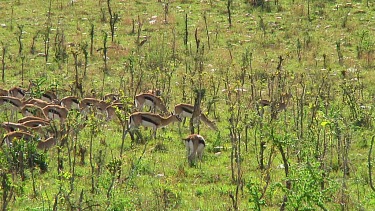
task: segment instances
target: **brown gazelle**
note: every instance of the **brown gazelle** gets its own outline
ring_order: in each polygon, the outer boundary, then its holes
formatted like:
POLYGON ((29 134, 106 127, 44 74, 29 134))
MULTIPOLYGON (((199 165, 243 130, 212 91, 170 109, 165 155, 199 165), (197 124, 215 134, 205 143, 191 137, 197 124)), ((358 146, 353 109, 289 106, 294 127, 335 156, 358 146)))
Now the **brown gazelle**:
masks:
POLYGON ((161 90, 157 89, 152 89, 148 90, 144 93, 149 93, 157 96, 161 96, 161 90))
POLYGON ((45 119, 47 118, 44 113, 41 107, 37 106, 33 104, 25 104, 25 105, 21 107, 21 112, 24 117, 29 116, 34 116, 39 117, 45 119))
POLYGON ((79 105, 80 111, 83 115, 87 114, 87 112, 96 110, 97 106, 101 100, 94 98, 85 98, 81 100, 79 105))
MULTIPOLYGON (((177 105, 176 105, 174 109, 174 112, 177 116, 178 114, 180 118, 187 118, 185 117, 191 118, 193 117, 194 107, 194 105, 182 103, 177 105)), ((200 111, 195 113, 199 114, 199 119, 203 121, 206 125, 210 127, 211 129, 216 130, 218 129, 214 122, 208 119, 206 115, 200 111)), ((194 121, 196 117, 194 115, 194 121)))
POLYGON ((50 126, 50 123, 44 121, 36 120, 30 120, 22 123, 18 123, 20 124, 27 128, 27 131, 30 131, 37 132, 44 135, 47 131, 48 132, 49 127, 47 126, 50 126))
POLYGON ((181 118, 177 115, 173 114, 167 117, 163 117, 157 114, 152 113, 148 112, 136 112, 132 114, 131 114, 129 118, 129 129, 137 128, 141 126, 145 127, 149 127, 153 128, 154 132, 154 138, 156 135, 156 130, 159 128, 165 127, 170 124, 174 122, 181 122, 181 118))
POLYGON ((5 135, 2 141, 1 145, 5 144, 3 143, 5 142, 8 146, 12 146, 13 140, 16 139, 22 139, 26 141, 31 141, 34 137, 34 136, 27 132, 17 131, 13 131, 15 132, 10 132, 5 135))
POLYGON ((121 116, 119 117, 117 112, 116 114, 116 112, 117 108, 119 111, 124 111, 125 109, 125 107, 123 103, 114 103, 110 105, 106 108, 107 120, 108 121, 112 120, 116 117, 117 117, 121 118, 121 116))
POLYGON ((80 109, 80 102, 78 98, 79 97, 72 96, 68 96, 63 98, 60 100, 60 105, 67 108, 69 110, 75 109, 78 110, 80 109))
POLYGON ((58 105, 47 105, 47 106, 43 108, 44 115, 49 119, 54 120, 52 119, 56 119, 64 121, 67 117, 69 112, 68 111, 66 108, 58 105))
POLYGON ((9 94, 8 90, 1 88, 0 89, 0 96, 8 96, 9 94))
POLYGON ((21 124, 27 127, 31 127, 32 128, 37 127, 41 127, 50 125, 50 123, 43 120, 28 120, 30 121, 26 121, 19 124, 21 124))
POLYGON ((55 92, 50 90, 45 91, 42 95, 41 98, 41 100, 43 100, 49 102, 54 102, 57 98, 57 96, 55 92))
POLYGON ((140 111, 141 111, 144 106, 150 106, 151 108, 151 110, 154 110, 156 108, 160 109, 163 112, 167 113, 168 111, 164 103, 161 98, 153 94, 147 93, 142 93, 140 94, 135 96, 135 106, 139 112, 140 111))
POLYGON ((11 109, 14 110, 21 110, 19 109, 23 106, 23 102, 18 98, 10 96, 0 96, 0 105, 4 105, 6 104, 11 105, 11 109))
POLYGON ((26 116, 28 117, 24 117, 18 120, 17 122, 19 123, 23 123, 25 122, 34 120, 47 123, 49 124, 50 121, 47 119, 42 118, 33 116, 26 116))
POLYGON ((25 98, 27 91, 25 89, 18 87, 14 87, 8 90, 9 96, 18 98, 20 99, 25 98))
POLYGON ((23 132, 27 131, 27 127, 22 124, 18 123, 8 122, 3 122, 1 125, 1 127, 5 129, 7 132, 20 131, 25 131, 23 132))
POLYGON ((33 104, 38 106, 42 108, 50 104, 49 103, 49 102, 39 99, 35 98, 31 98, 26 100, 22 103, 27 104, 33 104))
POLYGON ((47 150, 55 145, 56 145, 57 141, 58 140, 54 137, 50 137, 45 140, 40 140, 37 145, 37 148, 41 150, 47 150))
POLYGON ((110 103, 114 102, 118 102, 120 98, 120 95, 119 94, 109 93, 110 94, 106 94, 103 99, 103 100, 107 102, 112 102, 110 103))
POLYGON ((288 93, 282 93, 279 98, 278 100, 274 100, 272 101, 264 99, 260 99, 257 103, 257 107, 258 113, 261 117, 263 117, 264 111, 264 107, 268 107, 267 106, 271 107, 271 116, 274 118, 276 118, 277 114, 281 112, 286 109, 288 105, 291 98, 292 98, 292 94, 288 93))
POLYGON ((202 159, 203 152, 206 144, 205 141, 205 139, 200 135, 196 134, 192 134, 187 137, 182 140, 184 140, 187 152, 188 161, 190 165, 193 165, 194 164, 197 157, 200 162, 202 159))

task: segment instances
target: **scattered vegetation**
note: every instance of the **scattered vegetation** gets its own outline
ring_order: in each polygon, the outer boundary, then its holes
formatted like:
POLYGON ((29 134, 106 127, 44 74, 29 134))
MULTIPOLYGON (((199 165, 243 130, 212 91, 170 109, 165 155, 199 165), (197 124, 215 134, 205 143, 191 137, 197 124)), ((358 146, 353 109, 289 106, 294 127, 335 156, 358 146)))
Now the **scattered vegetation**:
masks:
MULTIPOLYGON (((1 206, 3 210, 31 209, 36 210, 173 210, 375 210, 375 195, 373 181, 374 104, 375 89, 373 76, 375 51, 375 4, 370 1, 305 1, 297 0, 279 1, 249 0, 235 1, 205 0, 199 1, 185 0, 131 1, 109 0, 88 1, 62 0, 52 1, 4 0, 0 2, 1 20, 1 88, 8 90, 14 87, 22 87, 27 97, 41 98, 49 91, 56 93, 58 100, 67 97, 103 99, 107 93, 114 93, 120 96, 116 106, 111 104, 115 117, 108 119, 104 112, 90 110, 85 113, 71 110, 64 121, 53 121, 49 134, 53 134, 57 141, 47 150, 38 149, 37 142, 46 137, 37 137, 32 141, 19 140, 10 147, 3 143, 0 155, 1 206), (149 129, 134 129, 140 139, 135 139, 128 129, 129 116, 135 111, 134 99, 139 93, 157 90, 170 113, 180 103, 194 105, 193 117, 201 115, 215 121, 216 131, 192 118, 158 130, 156 135, 149 129), (206 147, 200 165, 189 165, 183 139, 194 132, 204 136, 206 147)), ((2 122, 11 122, 21 118, 21 114, 12 110, 12 105, 0 103, 0 117, 2 122)), ((8 132, 1 128, 2 138, 8 132)))

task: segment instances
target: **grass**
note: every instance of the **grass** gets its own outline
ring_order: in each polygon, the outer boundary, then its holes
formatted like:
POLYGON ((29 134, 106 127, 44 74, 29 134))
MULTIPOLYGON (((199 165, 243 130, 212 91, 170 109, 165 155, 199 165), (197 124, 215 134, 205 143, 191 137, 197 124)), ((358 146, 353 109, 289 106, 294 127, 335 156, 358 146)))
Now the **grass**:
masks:
MULTIPOLYGON (((194 103, 195 89, 205 89, 202 107, 211 119, 215 119, 220 131, 216 132, 201 124, 200 133, 208 141, 201 167, 189 167, 181 139, 189 134, 188 122, 180 128, 175 124, 159 131, 156 140, 151 139, 151 132, 141 129, 146 143, 131 143, 130 137, 126 136, 121 157, 122 128, 117 122, 95 122, 98 129, 95 133, 87 127, 77 132, 77 137, 69 137, 70 148, 62 147, 60 154, 64 167, 58 171, 58 147, 45 152, 49 165, 47 173, 26 170, 26 179, 21 181, 20 175, 10 171, 6 160, 1 160, 1 173, 6 173, 14 192, 7 207, 11 210, 52 210, 55 204, 57 209, 130 210, 280 210, 287 195, 286 209, 371 210, 375 207, 374 191, 370 187, 367 159, 373 127, 373 99, 374 39, 371 33, 375 27, 374 3, 363 1, 310 1, 309 13, 306 1, 265 2, 265 7, 255 7, 245 1, 232 1, 231 8, 232 27, 228 21, 227 1, 197 1, 179 0, 164 2, 110 0, 112 11, 119 15, 113 43, 111 37, 107 1, 53 1, 5 0, 0 3, 1 24, 0 33, 0 53, 5 48, 5 81, 0 84, 5 90, 15 86, 27 87, 29 80, 39 81, 41 90, 56 86, 58 96, 77 95, 75 67, 84 92, 82 97, 94 96, 99 98, 108 92, 120 93, 132 100, 135 94, 154 88, 160 89, 170 111, 177 103, 194 103), (264 116, 260 118, 255 105, 259 98, 277 102, 283 93, 292 93, 288 108, 271 119, 272 109, 266 106, 264 116), (94 25, 93 52, 88 54, 88 64, 85 68, 84 45, 90 51, 90 30, 94 25), (86 150, 84 164, 80 164, 79 149, 86 150), (185 47, 185 19, 187 14, 188 41, 185 47), (107 47, 107 70, 104 64, 104 43, 107 47), (117 165, 121 168, 121 175, 110 169, 117 165), (244 87, 248 92, 236 93, 234 89, 244 87), (49 43, 49 55, 46 62, 45 45, 49 43), (264 154, 261 160, 261 142, 265 142, 264 154), (32 172, 35 179, 36 196, 33 190, 32 172), (92 139, 92 167, 89 157, 92 139), (78 146, 75 161, 73 146, 78 146), (21 35, 22 52, 17 39, 21 35), (262 159, 266 168, 260 169, 262 159), (22 63, 25 77, 22 82, 22 63), (77 63, 72 57, 77 52, 77 63)), ((2 106, 0 118, 8 121, 10 113, 2 106)), ((2 195, 7 195, 2 185, 2 195)))

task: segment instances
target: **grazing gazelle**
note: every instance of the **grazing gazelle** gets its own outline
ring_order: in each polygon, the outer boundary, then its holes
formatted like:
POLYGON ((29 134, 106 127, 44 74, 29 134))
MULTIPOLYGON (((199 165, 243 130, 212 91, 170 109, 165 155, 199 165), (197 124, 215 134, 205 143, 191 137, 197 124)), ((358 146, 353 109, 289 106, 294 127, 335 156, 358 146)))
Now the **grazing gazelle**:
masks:
POLYGON ((26 127, 34 128, 37 127, 41 127, 50 125, 50 123, 45 121, 46 120, 38 120, 34 119, 36 120, 31 120, 20 123, 18 124, 21 124, 26 127))
POLYGON ((0 96, 8 96, 9 94, 8 90, 1 88, 0 89, 0 96))
POLYGON ((107 102, 112 102, 110 103, 114 102, 118 102, 120 100, 120 96, 119 94, 109 93, 110 94, 106 94, 103 99, 103 100, 107 102))
POLYGON ((27 131, 27 127, 22 124, 18 123, 8 122, 3 122, 1 125, 1 127, 5 129, 7 132, 20 131, 27 131))
POLYGON ((41 99, 48 102, 52 102, 56 100, 57 99, 57 95, 55 94, 56 93, 50 90, 48 90, 46 91, 42 94, 41 99))
POLYGON ((161 96, 161 90, 157 89, 152 89, 148 90, 144 93, 149 93, 157 96, 161 96))
POLYGON ((9 96, 19 98, 17 99, 21 99, 25 98, 26 94, 27 91, 19 87, 14 87, 8 90, 9 96))
POLYGON ((100 101, 99 99, 93 98, 85 98, 81 100, 79 106, 81 113, 85 114, 89 111, 92 111, 97 108, 96 107, 100 101))
POLYGON ((13 140, 16 139, 22 139, 26 141, 30 141, 33 140, 34 136, 29 133, 20 131, 13 131, 15 132, 10 132, 5 135, 2 141, 1 146, 5 143, 4 142, 9 146, 12 146, 13 140))
POLYGON ((50 121, 47 119, 42 118, 33 116, 26 116, 28 117, 24 117, 18 120, 17 122, 22 124, 23 123, 25 122, 34 120, 47 123, 48 125, 50 121))
POLYGON ((271 107, 271 117, 276 118, 277 114, 281 112, 286 109, 289 103, 289 100, 293 97, 292 94, 288 93, 282 93, 279 100, 276 100, 272 101, 264 99, 260 99, 257 103, 257 107, 258 113, 261 117, 263 117, 264 111, 264 107, 268 107, 267 106, 271 107))
POLYGON ((161 98, 153 94, 147 93, 142 93, 140 94, 135 96, 135 106, 139 112, 140 111, 141 111, 144 105, 152 107, 151 108, 151 110, 154 110, 156 108, 160 109, 163 112, 167 113, 168 111, 166 107, 161 98))
POLYGON ((165 127, 170 124, 174 122, 181 122, 181 118, 178 115, 172 114, 166 118, 161 116, 160 115, 148 112, 136 112, 132 114, 131 114, 129 118, 129 129, 137 128, 141 126, 145 127, 149 127, 153 128, 154 132, 154 137, 156 137, 156 130, 159 128, 165 127))
POLYGON ((67 118, 69 112, 68 111, 66 108, 58 105, 47 105, 47 106, 43 108, 44 115, 51 120, 56 119, 63 121, 67 118))
POLYGON ((41 107, 38 106, 33 104, 25 104, 25 105, 21 107, 21 112, 24 117, 29 116, 34 116, 46 119, 46 117, 41 107))
POLYGON ((57 144, 57 139, 54 137, 50 137, 45 140, 40 140, 37 145, 37 148, 41 150, 45 150, 45 151, 57 144))
POLYGON ((10 96, 0 96, 0 105, 9 104, 12 106, 12 110, 21 110, 19 109, 23 106, 23 102, 18 98, 10 96))
MULTIPOLYGON (((194 105, 181 103, 175 106, 174 113, 180 117, 181 118, 187 118, 185 117, 191 118, 193 117, 194 107, 194 105)), ((199 114, 199 119, 201 120, 212 129, 215 130, 217 130, 218 129, 214 122, 208 119, 206 115, 200 111, 196 113, 199 114)), ((196 117, 194 115, 194 122, 196 117)))
POLYGON ((37 120, 30 120, 22 123, 18 123, 20 124, 27 128, 28 132, 29 131, 37 132, 41 134, 46 134, 44 133, 48 132, 49 127, 50 123, 46 122, 42 120, 43 121, 37 120))
POLYGON ((33 98, 31 98, 26 100, 22 103, 27 104, 33 104, 42 108, 48 105, 49 103, 49 102, 39 99, 33 98))
POLYGON ((80 102, 78 98, 79 97, 72 96, 68 96, 63 98, 60 100, 60 105, 67 108, 69 110, 75 109, 78 110, 80 109, 80 102))
POLYGON ((118 117, 120 120, 121 122, 121 116, 122 115, 118 116, 120 114, 116 112, 117 110, 122 111, 126 110, 125 109, 125 105, 122 103, 114 103, 110 105, 106 108, 107 119, 106 117, 107 122, 108 121, 112 120, 116 117, 118 117))
POLYGON ((202 159, 203 152, 206 144, 205 143, 205 139, 200 135, 196 134, 192 134, 187 137, 182 140, 184 140, 187 152, 188 161, 190 165, 193 165, 195 161, 196 157, 198 157, 198 160, 201 161, 202 159))

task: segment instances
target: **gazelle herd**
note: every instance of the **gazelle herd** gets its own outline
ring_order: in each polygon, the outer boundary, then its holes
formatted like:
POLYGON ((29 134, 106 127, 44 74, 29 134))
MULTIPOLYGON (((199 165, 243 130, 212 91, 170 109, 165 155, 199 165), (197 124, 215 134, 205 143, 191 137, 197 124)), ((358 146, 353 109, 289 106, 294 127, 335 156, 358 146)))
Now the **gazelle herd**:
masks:
MULTIPOLYGON (((17 116, 14 112, 21 113, 23 117, 14 122, 5 122, 0 125, 6 132, 2 139, 2 143, 11 146, 14 139, 22 139, 26 141, 36 140, 35 137, 45 137, 43 141, 39 138, 37 149, 47 150, 57 143, 57 138, 47 132, 51 122, 57 121, 63 124, 68 117, 69 111, 76 110, 83 115, 94 112, 109 121, 116 118, 116 109, 124 110, 125 106, 121 103, 119 94, 106 94, 103 99, 89 98, 85 98, 81 99, 74 96, 68 96, 64 97, 59 100, 56 94, 50 91, 46 92, 39 98, 28 97, 29 92, 18 87, 7 90, 0 89, 0 110, 8 109, 12 111, 12 116, 17 116), (38 136, 33 134, 39 133, 38 136)), ((134 101, 134 107, 135 111, 129 116, 128 129, 129 132, 141 126, 152 128, 154 132, 154 138, 158 128, 165 127, 174 122, 181 122, 183 118, 193 118, 194 122, 202 120, 206 125, 212 129, 217 130, 215 123, 207 118, 207 117, 201 110, 194 112, 194 105, 186 104, 179 104, 174 107, 174 111, 170 114, 160 95, 160 91, 153 92, 149 91, 146 93, 142 93, 135 96, 134 101), (150 107, 150 112, 146 112, 142 111, 145 106, 150 107)), ((188 155, 189 164, 195 160, 196 154, 200 160, 205 146, 205 141, 203 137, 197 134, 193 134, 184 139, 188 155)))

